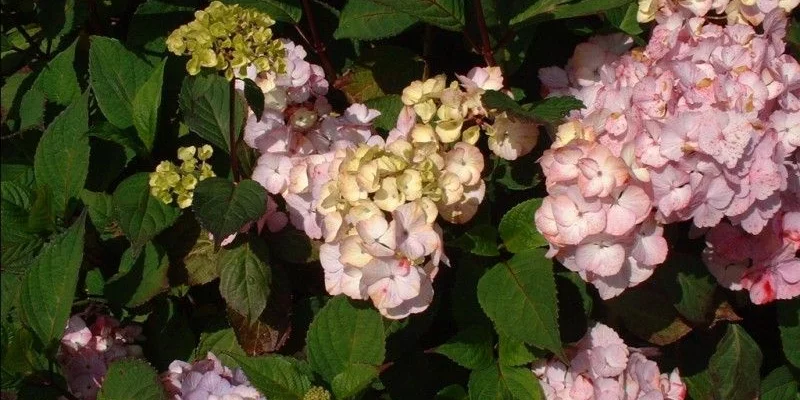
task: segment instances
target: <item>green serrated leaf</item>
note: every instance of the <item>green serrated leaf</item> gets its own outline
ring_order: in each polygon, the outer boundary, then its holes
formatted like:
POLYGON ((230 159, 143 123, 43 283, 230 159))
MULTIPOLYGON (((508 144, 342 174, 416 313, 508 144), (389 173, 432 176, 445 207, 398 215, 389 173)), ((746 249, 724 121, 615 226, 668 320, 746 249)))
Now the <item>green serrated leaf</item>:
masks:
POLYGON ((78 40, 75 40, 70 46, 51 59, 45 67, 39 74, 33 84, 33 87, 41 91, 47 100, 62 106, 68 106, 77 99, 81 94, 81 88, 79 82, 79 78, 74 65, 75 61, 75 56, 78 40))
POLYGON ((244 225, 261 217, 265 211, 267 191, 258 183, 248 179, 243 180, 236 185, 224 178, 212 177, 199 182, 195 191, 192 208, 198 221, 202 227, 214 235, 215 241, 220 242, 228 236, 240 230, 244 225))
POLYGON ((133 122, 139 137, 147 150, 151 151, 153 147, 156 135, 158 131, 158 120, 161 103, 163 80, 166 58, 156 65, 151 74, 135 94, 132 104, 132 116, 133 122))
POLYGON ((98 400, 166 400, 167 398, 162 385, 155 370, 146 361, 135 359, 122 359, 111 363, 106 374, 102 385, 97 397, 98 400))
POLYGON ((486 368, 491 365, 494 360, 493 351, 493 337, 491 329, 487 326, 483 325, 475 325, 462 330, 444 344, 437 347, 436 352, 446 356, 456 363, 465 368, 473 370, 486 368))
POLYGON ((37 186, 48 191, 50 195, 53 214, 60 217, 69 213, 73 201, 78 198, 83 187, 88 174, 89 158, 89 146, 87 134, 88 128, 88 91, 74 102, 52 122, 43 135, 37 147, 34 159, 34 169, 37 186))
POLYGON ((219 278, 219 271, 217 267, 217 260, 220 254, 216 252, 214 242, 208 236, 207 232, 201 232, 196 242, 189 252, 183 259, 187 274, 188 284, 193 286, 205 284, 219 278))
POLYGON ((436 396, 433 400, 468 400, 468 395, 466 391, 462 386, 455 384, 446 387, 437 392, 436 396))
POLYGON ((337 296, 330 300, 315 317, 309 328, 307 339, 307 349, 308 359, 313 369, 330 382, 338 375, 354 364, 361 364, 378 366, 383 362, 385 354, 385 339, 382 318, 374 308, 361 305, 356 306, 344 296, 337 296))
POLYGON ((220 276, 220 292, 228 305, 241 314, 249 321, 256 321, 266 306, 270 291, 272 276, 268 263, 269 259, 265 245, 256 237, 231 249, 222 249, 217 260, 217 264, 220 276))
POLYGON ((791 300, 781 300, 777 301, 778 317, 778 322, 783 350, 787 360, 795 366, 800 368, 800 298, 796 298, 791 300))
POLYGON ((111 195, 104 193, 94 192, 87 190, 83 190, 81 194, 81 199, 87 209, 90 219, 92 223, 101 235, 101 239, 107 239, 115 235, 115 230, 114 225, 116 222, 113 215, 113 200, 111 195))
POLYGON ((22 319, 46 347, 50 347, 61 337, 69 317, 73 299, 77 286, 79 272, 83 256, 84 235, 86 214, 84 213, 62 234, 58 236, 45 246, 39 256, 23 278, 19 303, 22 319))
POLYGON ((141 247, 161 231, 172 225, 181 212, 175 207, 164 203, 149 194, 149 178, 147 173, 139 173, 129 177, 119 184, 113 194, 114 212, 115 218, 119 223, 120 228, 130 241, 134 247, 141 247))
POLYGON ((372 98, 364 102, 365 105, 371 109, 375 109, 381 113, 373 122, 373 126, 383 131, 387 132, 395 127, 398 115, 404 106, 401 99, 401 96, 395 94, 372 98))
POLYGON ((274 355, 253 358, 238 354, 228 353, 229 356, 236 360, 247 376, 251 384, 262 394, 270 399, 279 400, 302 400, 305 394, 311 387, 310 377, 298 368, 295 360, 285 357, 274 355))
POLYGON ((577 2, 566 4, 556 8, 552 13, 553 19, 561 19, 572 18, 589 15, 596 14, 606 10, 612 9, 626 5, 636 1, 632 0, 582 0, 577 2))
POLYGON ((579 109, 585 108, 584 104, 579 100, 570 96, 556 96, 552 97, 549 97, 539 102, 533 104, 530 110, 531 115, 538 119, 554 124, 560 123, 565 117, 569 111, 579 109))
MULTIPOLYGON (((189 76, 183 82, 178 100, 180 109, 186 123, 191 130, 218 148, 230 153, 229 139, 230 97, 230 83, 224 77, 212 74, 207 75, 189 76)), ((236 95, 236 107, 234 115, 235 131, 240 132, 244 122, 245 110, 245 100, 236 95)))
POLYGON ((730 324, 727 328, 726 334, 717 345, 716 350, 709 362, 709 374, 713 387, 715 398, 730 400, 749 400, 755 398, 759 392, 759 372, 762 361, 762 353, 757 344, 740 325, 730 324))
POLYGON ((210 351, 226 366, 230 368, 241 367, 235 357, 246 357, 245 352, 237 341, 233 328, 227 328, 218 331, 201 333, 198 345, 193 352, 191 359, 196 360, 205 359, 210 351))
POLYGON ((795 400, 800 399, 800 385, 793 375, 788 366, 781 366, 770 372, 761 382, 760 396, 759 400, 795 400))
POLYGON ((460 237, 449 244, 459 247, 476 255, 491 257, 500 255, 497 243, 497 230, 493 226, 486 224, 480 224, 472 227, 460 237))
POLYGON ((39 88, 32 88, 22 95, 19 111, 20 123, 19 130, 24 131, 34 129, 42 129, 44 124, 44 120, 46 97, 44 93, 39 88))
POLYGON ((605 12, 606 16, 610 23, 622 31, 629 35, 634 36, 641 34, 643 31, 637 20, 637 15, 639 6, 637 2, 631 2, 630 4, 608 10, 605 12))
POLYGON ((498 355, 500 365, 513 366, 519 366, 531 363, 536 357, 524 343, 504 336, 500 336, 498 346, 499 350, 498 355))
POLYGON ((468 385, 470 400, 489 400, 502 399, 525 400, 537 400, 545 398, 539 383, 529 368, 507 366, 496 364, 480 370, 473 371, 470 375, 468 385))
POLYGON ((415 17, 424 22, 435 25, 446 30, 458 31, 463 29, 465 21, 463 0, 369 0, 375 3, 388 7, 415 17))
POLYGON ((162 249, 156 247, 152 242, 148 242, 143 249, 128 248, 122 255, 119 272, 108 280, 105 286, 105 297, 112 302, 130 308, 142 305, 158 294, 167 289, 168 285, 167 273, 169 266, 168 259, 162 249))
POLYGON ((127 44, 132 47, 143 48, 148 54, 161 55, 167 51, 165 41, 168 34, 177 27, 192 20, 194 7, 172 3, 167 0, 149 0, 139 5, 130 20, 127 38, 127 44))
POLYGON ((151 75, 153 67, 146 61, 127 49, 118 40, 99 36, 92 36, 89 54, 89 71, 91 85, 99 107, 108 120, 117 127, 123 129, 133 126, 133 104, 138 89, 143 86, 151 75))
POLYGON ((498 228, 498 231, 508 251, 513 253, 517 253, 534 248, 545 246, 549 243, 536 228, 532 222, 536 211, 541 205, 543 199, 531 199, 518 204, 508 211, 502 218, 498 228))
POLYGON ((364 40, 372 40, 395 36, 417 22, 417 18, 388 6, 369 0, 349 0, 342 10, 338 27, 334 33, 334 37, 338 39, 345 38, 364 40))
POLYGON ((668 257, 663 268, 659 270, 660 283, 667 293, 676 310, 685 318, 695 324, 702 326, 709 326, 713 318, 717 303, 715 297, 717 285, 716 281, 710 274, 700 258, 686 253, 671 252, 668 257))
POLYGON ((608 308, 622 320, 626 328, 641 338, 657 345, 665 345, 675 342, 689 333, 693 329, 681 319, 677 311, 667 297, 655 288, 648 285, 640 285, 639 287, 626 291, 621 295, 607 301, 608 308), (647 304, 647 308, 641 306, 647 304))
POLYGON ((498 332, 523 342, 551 351, 560 357, 564 358, 558 327, 558 314, 555 285, 552 268, 552 261, 546 258, 543 249, 531 249, 514 255, 508 262, 498 264, 489 270, 478 282, 478 298, 481 306, 486 314, 496 325, 498 332))

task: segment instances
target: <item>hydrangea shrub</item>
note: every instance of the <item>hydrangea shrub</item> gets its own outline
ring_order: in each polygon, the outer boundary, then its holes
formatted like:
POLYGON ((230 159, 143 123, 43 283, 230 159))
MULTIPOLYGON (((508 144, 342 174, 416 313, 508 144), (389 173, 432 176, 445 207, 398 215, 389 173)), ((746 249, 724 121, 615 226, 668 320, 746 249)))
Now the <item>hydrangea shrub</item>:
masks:
POLYGON ((787 400, 800 398, 800 24, 794 0, 224 0, 3 1, 0 208, 0 389, 3 399, 164 400, 494 399, 787 400))

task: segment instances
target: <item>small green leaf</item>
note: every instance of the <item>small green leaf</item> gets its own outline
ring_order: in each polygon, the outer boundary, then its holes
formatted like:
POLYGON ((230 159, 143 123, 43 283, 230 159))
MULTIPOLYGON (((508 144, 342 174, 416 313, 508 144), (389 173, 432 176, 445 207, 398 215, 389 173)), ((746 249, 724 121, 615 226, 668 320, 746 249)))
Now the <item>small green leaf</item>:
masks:
POLYGON ((545 257, 544 250, 537 248, 518 253, 507 262, 499 263, 483 275, 478 284, 478 299, 483 310, 496 325, 498 332, 523 342, 551 351, 560 357, 564 358, 557 322, 558 314, 555 285, 551 261, 545 257))
POLYGON ((626 328, 641 338, 654 344, 662 346, 675 342, 689 333, 693 329, 683 321, 675 308, 666 296, 650 284, 646 284, 626 291, 621 295, 607 301, 608 308, 622 320, 626 328), (646 303, 648 307, 641 306, 646 303))
POLYGON ((500 236, 505 244, 506 249, 510 252, 517 253, 527 250, 539 247, 545 246, 549 243, 536 228, 534 222, 534 215, 542 203, 542 199, 531 199, 518 204, 508 211, 502 218, 498 228, 500 236))
POLYGON ((761 381, 760 400, 783 400, 798 399, 800 395, 798 395, 800 385, 793 375, 788 366, 781 366, 772 371, 761 381))
POLYGON ((570 111, 585 108, 585 106, 582 101, 570 96, 556 96, 554 97, 549 97, 539 102, 532 104, 530 112, 535 118, 554 124, 560 123, 570 111))
POLYGON ((800 368, 800 298, 796 298, 791 300, 777 300, 778 318, 778 322, 783 350, 787 360, 795 366, 800 368))
POLYGON ((468 394, 462 386, 455 384, 446 387, 437 392, 436 396, 433 400, 468 400, 468 394))
POLYGON ((168 287, 167 273, 169 266, 168 260, 163 250, 156 247, 152 242, 148 242, 141 251, 134 248, 128 248, 122 255, 119 272, 108 280, 105 286, 105 297, 111 302, 131 308, 136 307, 145 303, 168 287))
POLYGON ((709 362, 709 372, 716 398, 731 400, 749 400, 755 398, 759 392, 759 372, 762 362, 762 354, 757 344, 740 325, 730 324, 725 335, 717 345, 716 350, 709 362))
POLYGON ((255 115, 257 120, 260 121, 264 110, 264 105, 265 99, 264 94, 259 86, 255 82, 250 79, 244 79, 244 92, 246 100, 255 115))
POLYGON ((114 212, 115 218, 119 223, 121 229, 135 247, 140 247, 160 232, 170 226, 176 220, 180 213, 176 207, 164 203, 149 194, 148 173, 138 173, 129 177, 119 184, 113 194, 114 212))
MULTIPOLYGON (((224 77, 212 74, 205 75, 191 76, 184 79, 179 97, 179 106, 185 122, 192 131, 218 148, 229 153, 229 141, 230 95, 231 85, 224 77)), ((244 121, 245 111, 245 101, 236 95, 236 107, 234 117, 236 133, 240 132, 244 121)))
POLYGON ((296 360, 290 358, 274 355, 251 358, 238 354, 228 353, 232 358, 236 360, 247 376, 251 384, 263 395, 272 400, 302 400, 305 394, 311 387, 311 379, 296 366, 296 360))
POLYGON ((37 147, 34 159, 34 169, 37 186, 49 192, 53 215, 60 217, 66 216, 69 212, 72 204, 79 196, 83 187, 88 174, 89 158, 89 142, 86 133, 88 129, 88 91, 74 102, 52 122, 43 135, 37 147))
POLYGON ((373 126, 383 131, 388 132, 393 129, 396 125, 397 118, 404 106, 401 99, 401 96, 395 94, 372 98, 363 103, 368 107, 377 110, 382 114, 373 121, 373 126))
POLYGON ((146 61, 127 49, 118 40, 99 36, 92 36, 89 54, 89 71, 91 85, 99 107, 110 122, 121 129, 133 126, 133 109, 134 99, 140 87, 142 87, 151 75, 152 66, 146 61))
POLYGON ((112 363, 109 367, 100 390, 97 397, 98 400, 166 400, 166 394, 155 370, 146 361, 135 359, 121 359, 112 363))
POLYGON ((158 119, 161 102, 164 70, 166 59, 157 65, 148 78, 138 90, 133 98, 132 109, 133 124, 135 127, 139 137, 148 151, 152 150, 158 129, 158 119))
POLYGON ((349 0, 342 10, 338 27, 334 33, 334 37, 338 39, 345 38, 364 40, 372 40, 395 36, 417 22, 417 18, 388 6, 369 0, 349 0))
POLYGON ((222 249, 217 260, 217 264, 220 276, 220 292, 228 305, 241 314, 249 321, 256 321, 266 306, 270 291, 270 287, 272 278, 271 271, 267 263, 269 259, 265 245, 258 238, 254 238, 231 249, 222 249))
POLYGON ((600 13, 600 12, 623 6, 636 1, 632 0, 583 0, 567 4, 557 7, 552 14, 554 19, 561 19, 572 18, 600 13))
POLYGON ((714 314, 717 303, 715 299, 717 285, 716 281, 710 274, 700 258, 686 253, 670 252, 663 268, 659 269, 660 283, 667 293, 676 310, 684 317, 693 323, 700 326, 709 326, 714 314))
POLYGON ((462 367, 473 370, 486 368, 491 365, 494 360, 493 351, 493 336, 490 328, 483 325, 474 325, 461 331, 444 344, 437 347, 436 352, 449 358, 462 367))
POLYGON ((354 364, 363 364, 377 367, 383 362, 385 354, 385 340, 383 324, 381 317, 375 309, 361 304, 356 306, 344 296, 337 296, 330 300, 316 316, 310 326, 307 337, 307 349, 308 359, 313 369, 330 382, 338 375, 354 364))
POLYGON ((32 86, 41 91, 49 101, 62 106, 68 106, 81 95, 81 88, 79 82, 79 78, 75 68, 75 56, 78 40, 75 40, 70 46, 51 59, 37 77, 32 86))
POLYGON ((217 260, 220 254, 216 252, 214 242, 208 236, 207 232, 203 231, 199 235, 196 242, 189 252, 183 259, 187 274, 188 284, 192 286, 203 285, 210 282, 219 277, 219 271, 217 267, 217 260))
POLYGON ((200 336, 199 342, 192 354, 191 360, 201 360, 206 358, 209 352, 213 353, 226 367, 233 368, 239 367, 239 362, 233 357, 237 356, 244 357, 246 356, 244 351, 237 341, 233 328, 228 328, 212 332, 203 332, 200 336))
POLYGON ((480 224, 472 227, 460 237, 449 244, 459 247, 476 255, 491 257, 500 255, 497 243, 497 230, 493 226, 486 224, 480 224))
POLYGON ((243 180, 237 185, 223 178, 214 177, 203 180, 199 183, 195 191, 192 207, 198 221, 202 227, 212 233, 216 242, 220 242, 228 236, 240 230, 244 225, 261 217, 265 211, 267 191, 258 183, 248 179, 243 180))
POLYGON ((24 131, 32 129, 42 129, 44 124, 44 118, 46 99, 45 95, 39 88, 31 88, 22 97, 19 110, 20 123, 19 130, 24 131))
POLYGON ((77 286, 79 272, 83 257, 84 238, 86 214, 84 213, 62 234, 56 237, 42 249, 41 253, 23 278, 19 304, 22 317, 26 324, 46 347, 51 346, 61 337, 69 317, 73 299, 77 286))
POLYGON ((524 343, 504 336, 500 336, 498 346, 499 362, 501 365, 512 366, 519 366, 527 364, 533 361, 536 357, 524 343))
POLYGON ((468 384, 470 400, 493 400, 498 399, 521 400, 537 400, 545 398, 540 385, 529 368, 508 366, 495 364, 483 369, 474 371, 470 375, 468 384))
POLYGON ((643 31, 637 20, 637 15, 639 7, 638 2, 631 2, 630 4, 608 10, 605 13, 610 23, 622 31, 629 35, 634 36, 641 34, 643 31))

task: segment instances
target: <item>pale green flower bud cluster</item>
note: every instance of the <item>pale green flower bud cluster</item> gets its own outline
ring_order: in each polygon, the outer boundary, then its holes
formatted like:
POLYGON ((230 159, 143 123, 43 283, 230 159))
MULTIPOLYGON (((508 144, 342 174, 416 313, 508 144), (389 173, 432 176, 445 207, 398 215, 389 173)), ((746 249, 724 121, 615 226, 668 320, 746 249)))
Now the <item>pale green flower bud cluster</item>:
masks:
POLYGON ((331 400, 331 394, 325 389, 316 385, 307 391, 302 400, 331 400))
POLYGON ((247 67, 252 64, 258 72, 274 71, 282 74, 285 70, 285 53, 281 41, 273 39, 271 27, 275 22, 269 15, 237 5, 225 5, 218 1, 214 1, 204 10, 196 11, 194 20, 172 32, 166 41, 168 49, 177 55, 190 55, 191 59, 187 63, 187 70, 190 75, 196 75, 202 67, 213 68, 224 72, 225 77, 230 81, 236 75, 242 76, 246 74, 247 67))
POLYGON ((192 204, 194 191, 199 181, 215 176, 210 164, 206 162, 214 154, 211 145, 204 145, 198 149, 194 146, 178 148, 178 157, 182 162, 180 166, 168 161, 162 161, 149 176, 150 194, 164 203, 169 205, 173 200, 173 196, 177 197, 177 203, 180 208, 187 208, 192 204))

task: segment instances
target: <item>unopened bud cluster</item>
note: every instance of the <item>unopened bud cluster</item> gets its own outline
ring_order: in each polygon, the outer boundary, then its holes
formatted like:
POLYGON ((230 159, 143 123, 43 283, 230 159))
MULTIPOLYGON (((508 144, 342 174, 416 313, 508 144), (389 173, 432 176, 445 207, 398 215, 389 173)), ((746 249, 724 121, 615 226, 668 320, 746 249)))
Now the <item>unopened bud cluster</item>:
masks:
POLYGON ((166 41, 168 49, 177 55, 187 55, 191 56, 186 66, 190 75, 197 75, 203 67, 212 68, 224 72, 225 77, 230 80, 237 76, 244 76, 248 66, 253 65, 258 72, 274 71, 283 72, 285 68, 283 46, 281 42, 273 39, 271 27, 275 22, 269 15, 237 5, 225 5, 218 1, 214 1, 204 10, 196 11, 194 20, 172 32, 166 41))
POLYGON ((187 208, 192 204, 194 191, 199 181, 215 176, 210 164, 206 162, 213 155, 213 148, 209 145, 204 145, 198 150, 195 146, 183 147, 178 148, 178 158, 182 161, 180 167, 170 161, 162 161, 150 175, 149 183, 151 195, 157 198, 165 204, 171 204, 175 195, 177 203, 180 208, 187 208))

